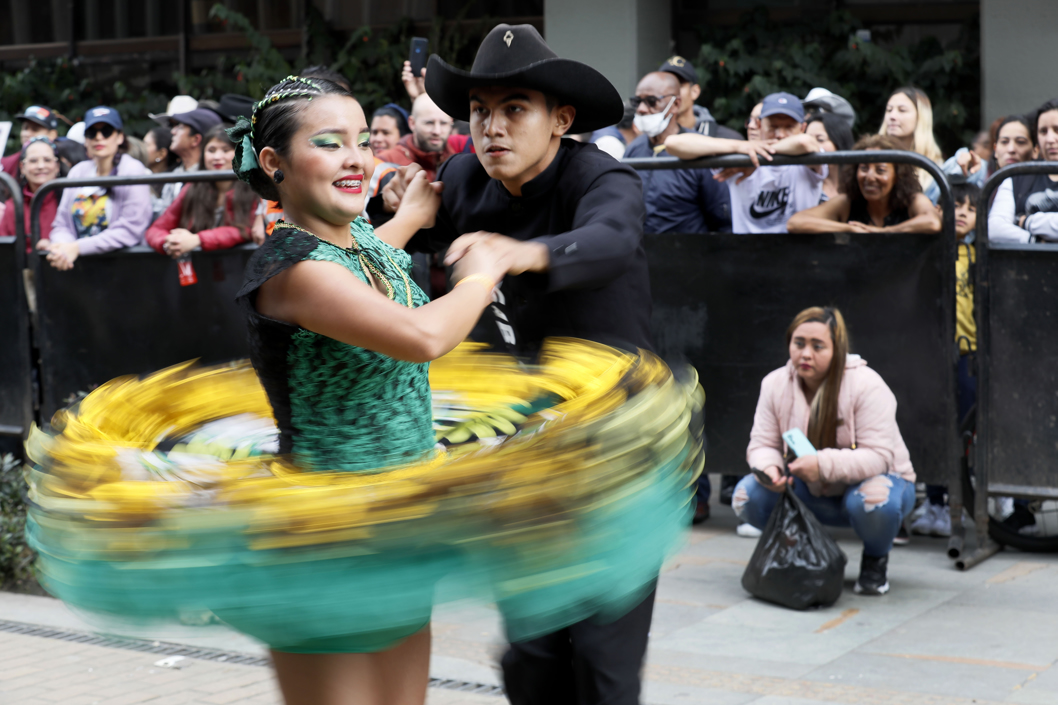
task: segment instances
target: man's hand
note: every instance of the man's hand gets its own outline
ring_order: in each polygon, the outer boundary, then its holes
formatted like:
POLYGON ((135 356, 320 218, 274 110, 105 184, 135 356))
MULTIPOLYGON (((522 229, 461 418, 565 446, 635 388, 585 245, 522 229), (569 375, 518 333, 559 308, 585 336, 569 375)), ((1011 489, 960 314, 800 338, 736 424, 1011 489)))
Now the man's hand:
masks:
POLYGON ((714 174, 713 177, 717 182, 724 182, 736 176, 739 176, 735 183, 740 185, 743 181, 754 173, 756 167, 728 167, 714 174))
POLYGON ((789 463, 788 467, 792 475, 799 478, 807 483, 812 482, 817 482, 820 480, 818 456, 813 454, 799 458, 789 463))
POLYGON ((413 101, 425 92, 424 84, 426 69, 422 68, 420 77, 415 77, 413 74, 410 61, 404 61, 401 78, 409 98, 413 101))
POLYGON ((74 263, 79 256, 79 244, 77 241, 68 243, 53 243, 49 249, 49 253, 47 259, 52 266, 61 271, 67 271, 73 268, 74 263))
POLYGON ((201 245, 201 240, 198 236, 183 228, 177 228, 170 231, 163 243, 163 249, 165 253, 175 259, 179 259, 201 245))
POLYGON ((775 152, 775 147, 762 141, 752 140, 739 142, 738 152, 749 156, 755 168, 760 166, 760 156, 768 161, 772 161, 772 156, 775 152))
POLYGON ((425 171, 419 168, 407 182, 405 190, 400 202, 398 217, 407 218, 415 229, 430 228, 434 226, 437 212, 441 204, 441 195, 444 185, 440 182, 429 182, 425 171))
POLYGON ((550 268, 550 254, 546 245, 531 241, 521 241, 499 234, 480 231, 463 235, 452 242, 447 251, 444 261, 445 265, 452 265, 462 258, 471 248, 486 247, 490 249, 503 269, 513 276, 525 272, 544 272, 550 268))
POLYGON ((982 160, 978 154, 972 150, 966 150, 966 152, 959 154, 957 158, 957 164, 961 169, 964 176, 968 176, 979 171, 983 164, 982 160))

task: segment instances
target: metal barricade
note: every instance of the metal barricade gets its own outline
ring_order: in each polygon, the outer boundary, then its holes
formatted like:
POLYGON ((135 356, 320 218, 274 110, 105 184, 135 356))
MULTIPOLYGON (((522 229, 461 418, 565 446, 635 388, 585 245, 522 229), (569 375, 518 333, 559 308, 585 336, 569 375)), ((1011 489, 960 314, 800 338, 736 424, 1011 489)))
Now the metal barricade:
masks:
POLYGON ((1058 280, 1058 244, 993 242, 989 237, 988 214, 993 194, 1007 178, 1030 174, 1058 174, 1058 162, 1018 163, 996 171, 984 185, 977 208, 975 315, 977 326, 977 401, 973 515, 978 549, 957 561, 958 568, 968 569, 991 556, 1002 547, 989 534, 988 496, 1058 500, 1058 474, 1055 469, 1058 443, 1058 339, 1055 335, 1058 307, 1055 285, 1058 280))
MULTIPOLYGON (((888 234, 732 234, 728 233, 649 235, 645 238, 654 304, 653 329, 659 352, 667 358, 685 358, 698 369, 705 392, 709 471, 742 475, 747 471, 745 455, 762 378, 788 360, 782 337, 793 315, 810 306, 831 304, 841 308, 850 326, 853 346, 885 380, 898 400, 897 419, 920 481, 950 485, 953 505, 962 502, 957 485, 959 444, 955 391, 957 351, 955 343, 955 260, 954 207, 949 186, 938 166, 911 151, 834 152, 793 157, 776 156, 770 165, 888 163, 908 163, 930 172, 940 188, 944 222, 940 235, 888 234)), ((716 168, 752 166, 748 156, 728 155, 690 161, 664 157, 622 160, 637 169, 716 168)))
POLYGON ((14 209, 14 236, 0 237, 0 437, 6 437, 15 443, 24 438, 33 419, 34 401, 29 319, 24 276, 26 265, 22 186, 6 172, 0 171, 0 179, 13 195, 10 207, 14 209))
MULTIPOLYGON (((112 252, 78 258, 72 271, 59 272, 37 255, 32 255, 37 303, 40 392, 40 420, 45 421, 80 393, 120 375, 145 373, 194 358, 210 363, 245 357, 248 353, 244 319, 233 300, 242 283, 243 269, 255 246, 247 245, 227 250, 192 253, 199 283, 180 287, 176 262, 144 245, 112 252)), ((31 230, 33 246, 40 239, 40 208, 44 195, 51 190, 74 187, 235 180, 231 170, 131 177, 102 177, 86 179, 58 179, 42 186, 31 203, 31 230)))

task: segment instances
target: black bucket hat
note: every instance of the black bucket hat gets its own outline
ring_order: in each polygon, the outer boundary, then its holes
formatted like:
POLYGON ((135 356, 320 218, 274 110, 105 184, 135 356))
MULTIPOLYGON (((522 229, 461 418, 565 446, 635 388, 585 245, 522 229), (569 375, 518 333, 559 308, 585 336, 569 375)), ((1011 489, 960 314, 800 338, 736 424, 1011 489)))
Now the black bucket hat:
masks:
POLYGON ((425 80, 426 92, 439 108, 455 119, 470 121, 469 91, 475 87, 488 86, 524 87, 555 96, 563 103, 575 107, 576 115, 569 134, 589 132, 618 123, 622 118, 624 107, 622 99, 616 88, 598 71, 583 63, 558 57, 533 26, 500 24, 490 31, 482 43, 469 72, 452 67, 435 54, 430 57, 425 80))

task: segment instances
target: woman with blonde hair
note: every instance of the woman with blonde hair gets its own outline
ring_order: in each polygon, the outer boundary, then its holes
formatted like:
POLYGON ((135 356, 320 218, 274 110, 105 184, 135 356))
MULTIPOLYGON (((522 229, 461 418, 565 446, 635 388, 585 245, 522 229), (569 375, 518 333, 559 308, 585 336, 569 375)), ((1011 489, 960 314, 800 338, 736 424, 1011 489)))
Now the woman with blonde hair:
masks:
MULTIPOLYGON (((877 134, 891 136, 902 150, 917 152, 940 166, 945 160, 933 134, 933 114, 931 100, 922 90, 914 87, 902 87, 894 91, 887 102, 884 119, 877 134)), ((923 170, 919 170, 918 177, 924 191, 930 196, 931 186, 936 188, 932 177, 923 170)))
POLYGON ((731 506, 743 521, 763 530, 783 490, 793 491, 824 525, 852 527, 864 544, 859 577, 854 588, 859 594, 880 595, 888 592, 887 563, 893 541, 915 502, 915 473, 896 421, 896 398, 883 380, 859 355, 849 353, 849 338, 843 317, 837 308, 811 307, 800 312, 785 332, 789 359, 784 366, 768 374, 763 380, 746 457, 751 468, 763 472, 762 480, 752 473, 743 478, 736 488, 731 506), (817 452, 792 460, 781 434, 794 428, 803 432, 817 452))

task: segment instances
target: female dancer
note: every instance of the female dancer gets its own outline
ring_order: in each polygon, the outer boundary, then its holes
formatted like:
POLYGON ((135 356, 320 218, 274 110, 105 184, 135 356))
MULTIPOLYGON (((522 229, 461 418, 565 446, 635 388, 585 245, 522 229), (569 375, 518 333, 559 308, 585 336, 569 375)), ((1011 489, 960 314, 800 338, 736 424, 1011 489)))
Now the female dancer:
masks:
MULTIPOLYGON (((453 292, 431 303, 410 278, 411 261, 400 248, 421 228, 430 226, 439 204, 439 191, 421 174, 413 182, 396 216, 376 233, 360 216, 374 166, 367 120, 359 103, 345 90, 327 80, 291 78, 273 87, 254 111, 252 124, 242 123, 231 131, 237 143, 235 170, 262 198, 281 202, 285 216, 251 260, 241 296, 250 318, 253 363, 269 396, 280 431, 280 452, 290 452, 301 466, 361 472, 425 454, 434 444, 426 362, 451 350, 467 336, 491 298, 492 290, 507 270, 483 247, 471 249, 457 264, 453 292)), ((279 682, 288 705, 341 703, 422 704, 428 680, 430 637, 428 621, 405 633, 389 635, 390 647, 372 652, 357 643, 271 645, 279 682)))

